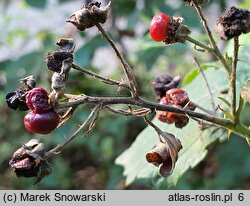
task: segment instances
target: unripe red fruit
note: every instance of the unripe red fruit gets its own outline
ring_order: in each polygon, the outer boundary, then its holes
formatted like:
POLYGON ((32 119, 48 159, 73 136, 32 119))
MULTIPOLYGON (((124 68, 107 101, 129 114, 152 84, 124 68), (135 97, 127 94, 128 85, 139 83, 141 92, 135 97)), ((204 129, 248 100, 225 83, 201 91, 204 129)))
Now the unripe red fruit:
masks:
POLYGON ((170 17, 167 15, 163 13, 157 13, 153 18, 150 25, 150 33, 151 37, 153 40, 158 42, 163 41, 166 39, 168 31, 168 29, 170 21, 170 17))
POLYGON ((29 108, 33 111, 37 113, 43 113, 52 109, 52 108, 49 104, 48 92, 42 88, 34 88, 27 93, 26 98, 26 102, 29 108))
POLYGON ((48 134, 54 130, 57 126, 60 120, 60 118, 58 114, 54 111, 53 110, 43 113, 37 113, 33 111, 28 113, 24 118, 24 124, 26 129, 31 132, 35 133, 44 134, 48 134))

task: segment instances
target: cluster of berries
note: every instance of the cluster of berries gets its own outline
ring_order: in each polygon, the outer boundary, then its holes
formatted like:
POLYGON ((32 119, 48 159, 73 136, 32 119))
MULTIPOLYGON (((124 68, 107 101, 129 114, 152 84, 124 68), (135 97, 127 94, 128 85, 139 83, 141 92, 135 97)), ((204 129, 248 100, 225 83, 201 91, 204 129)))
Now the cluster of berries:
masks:
POLYGON ((24 124, 26 129, 31 132, 35 133, 44 134, 48 134, 54 130, 57 126, 60 120, 59 116, 54 110, 49 103, 49 100, 47 91, 42 88, 34 88, 27 93, 26 97, 26 101, 28 108, 32 111, 27 114, 24 118, 24 124))
POLYGON ((75 46, 73 39, 63 38, 58 41, 57 44, 61 50, 50 53, 46 56, 46 62, 48 69, 54 72, 52 76, 52 89, 51 96, 49 96, 48 92, 42 88, 35 88, 36 83, 33 76, 29 76, 21 80, 22 86, 15 91, 11 92, 6 95, 6 101, 9 107, 15 110, 19 108, 20 111, 32 110, 24 118, 24 125, 27 130, 34 133, 44 134, 48 134, 54 130, 58 125, 60 121, 60 118, 51 105, 55 105, 55 99, 60 97, 64 95, 65 84, 73 59, 73 53, 75 46))
POLYGON ((33 76, 29 76, 21 80, 22 86, 14 91, 10 92, 6 95, 6 102, 9 107, 14 110, 19 109, 20 111, 33 110, 27 114, 24 118, 24 125, 27 130, 34 133, 47 134, 53 131, 57 126, 60 120, 59 116, 54 110, 49 103, 49 99, 47 91, 42 88, 34 88, 36 84, 35 80, 33 76))
MULTIPOLYGON (((177 88, 181 80, 180 76, 177 76, 173 78, 167 75, 163 75, 158 77, 151 83, 155 92, 156 96, 159 101, 160 104, 170 106, 181 109, 195 110, 196 106, 190 100, 188 96, 187 92, 181 89, 177 88)), ((172 112, 162 111, 156 111, 156 115, 159 120, 165 123, 171 124, 175 123, 176 128, 181 128, 187 125, 189 118, 185 115, 172 112)))
MULTIPOLYGON (((167 91, 165 96, 161 98, 160 103, 160 104, 170 106, 181 109, 185 108, 186 109, 194 111, 196 107, 189 99, 187 92, 181 89, 175 88, 174 88, 167 91)), ((168 124, 172 124, 175 123, 176 128, 181 128, 187 125, 189 121, 189 118, 185 115, 172 112, 164 111, 158 111, 157 110, 156 115, 159 120, 168 124)))

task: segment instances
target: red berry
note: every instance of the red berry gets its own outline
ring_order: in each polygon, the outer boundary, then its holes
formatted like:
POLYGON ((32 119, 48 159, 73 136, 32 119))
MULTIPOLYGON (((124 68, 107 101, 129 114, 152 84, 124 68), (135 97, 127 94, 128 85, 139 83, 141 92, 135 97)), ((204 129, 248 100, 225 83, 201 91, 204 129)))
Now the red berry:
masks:
POLYGON ((27 93, 26 98, 26 102, 29 108, 33 111, 37 113, 42 113, 51 110, 52 108, 49 104, 48 92, 42 88, 34 88, 27 93))
POLYGON ((166 39, 168 31, 168 29, 170 21, 170 17, 167 15, 163 13, 157 13, 153 18, 150 25, 150 32, 151 38, 155 41, 159 42, 160 41, 164 41, 166 39))
POLYGON ((162 111, 156 111, 156 116, 158 119, 159 120, 165 123, 170 124, 174 123, 175 122, 174 118, 169 118, 169 113, 173 113, 172 112, 162 111))
POLYGON ((53 110, 43 113, 37 113, 33 111, 28 113, 24 118, 24 124, 26 129, 31 132, 35 133, 44 134, 48 134, 54 130, 57 126, 59 122, 60 119, 58 114, 54 111, 53 110))
MULTIPOLYGON (((172 112, 168 112, 167 118, 169 122, 176 123, 186 122, 188 121, 188 117, 185 115, 177 113, 172 112)), ((182 107, 178 105, 172 105, 172 106, 177 108, 182 109, 182 107)))
MULTIPOLYGON (((157 109, 156 114, 157 118, 161 121, 169 124, 171 124, 175 122, 171 119, 169 119, 168 114, 169 116, 169 112, 165 111, 158 111, 157 109)), ((161 97, 160 104, 165 105, 173 105, 173 102, 165 97, 163 97, 162 99, 161 97)))
POLYGON ((189 99, 188 95, 186 91, 178 88, 174 88, 169 90, 166 92, 166 98, 172 100, 175 105, 180 105, 184 107, 190 100, 189 99))

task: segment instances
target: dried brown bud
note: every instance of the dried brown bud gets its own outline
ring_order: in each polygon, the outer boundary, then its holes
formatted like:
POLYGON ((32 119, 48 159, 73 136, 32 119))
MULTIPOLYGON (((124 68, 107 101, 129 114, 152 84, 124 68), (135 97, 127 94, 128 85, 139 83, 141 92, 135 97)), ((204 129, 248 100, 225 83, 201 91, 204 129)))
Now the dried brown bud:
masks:
POLYGON ((46 64, 49 70, 60 73, 61 72, 62 62, 67 59, 69 58, 73 59, 73 57, 72 53, 63 51, 55 51, 50 53, 48 53, 46 57, 46 64))
POLYGON ((68 78, 68 75, 72 65, 72 61, 73 61, 70 57, 62 62, 62 66, 60 70, 60 73, 56 72, 52 75, 51 82, 51 87, 53 91, 51 92, 50 97, 50 98, 53 104, 53 101, 57 101, 57 99, 62 97, 64 95, 64 91, 66 86, 66 82, 68 78))
POLYGON ((29 75, 31 76, 28 76, 24 78, 20 79, 20 83, 23 84, 23 87, 25 91, 28 91, 32 89, 36 86, 36 81, 33 75, 29 75))
POLYGON ((25 144, 24 144, 13 154, 12 158, 9 162, 9 163, 14 170, 14 174, 15 173, 17 177, 37 177, 37 182, 38 182, 45 176, 51 173, 51 169, 52 170, 50 166, 44 158, 45 152, 44 144, 39 142, 39 140, 35 139, 31 139, 30 141, 25 144))
POLYGON ((170 22, 168 27, 166 39, 163 41, 167 44, 177 43, 177 42, 181 43, 185 43, 186 39, 186 38, 191 32, 187 26, 185 25, 184 24, 184 19, 181 17, 175 17, 174 15, 174 17, 170 19, 170 22))
POLYGON ((105 23, 107 19, 109 10, 110 10, 111 6, 111 2, 109 2, 107 6, 103 7, 99 6, 102 4, 98 2, 93 2, 95 3, 89 3, 88 5, 84 5, 81 9, 73 13, 70 17, 66 22, 69 22, 76 26, 78 30, 83 31, 88 28, 94 27, 93 26, 97 23, 105 23))
POLYGON ((71 38, 63 38, 59 39, 56 43, 57 46, 59 46, 60 50, 61 51, 72 53, 74 52, 75 47, 74 40, 71 38))
POLYGON ((217 34, 224 40, 228 40, 235 37, 240 36, 242 33, 246 33, 250 32, 250 13, 248 10, 236 8, 234 6, 224 11, 217 21, 217 25, 216 30, 217 34))
POLYGON ((148 162, 153 164, 158 167, 159 167, 159 171, 160 173, 163 177, 167 177, 172 174, 176 162, 178 158, 178 153, 182 147, 181 142, 172 134, 164 132, 161 137, 162 137, 163 142, 158 145, 151 150, 151 151, 146 154, 146 158, 148 162))

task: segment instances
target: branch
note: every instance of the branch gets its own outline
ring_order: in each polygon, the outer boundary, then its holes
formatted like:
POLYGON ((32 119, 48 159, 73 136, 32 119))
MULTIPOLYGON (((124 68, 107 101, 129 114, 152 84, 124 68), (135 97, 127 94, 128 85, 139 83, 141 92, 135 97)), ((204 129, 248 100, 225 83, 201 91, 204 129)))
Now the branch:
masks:
POLYGON ((221 62, 228 74, 229 76, 230 74, 231 68, 229 64, 228 64, 223 56, 220 51, 217 45, 215 40, 214 39, 211 31, 208 26, 207 21, 205 17, 199 4, 197 4, 196 0, 193 0, 193 4, 202 22, 203 26, 204 27, 209 39, 211 45, 213 50, 212 51, 221 62))
POLYGON ((230 85, 231 93, 231 102, 232 100, 231 108, 232 114, 235 118, 236 114, 236 72, 238 60, 239 44, 239 39, 240 38, 236 37, 234 39, 234 56, 232 64, 232 69, 230 81, 231 87, 230 85))
POLYGON ((100 24, 96 22, 95 24, 104 37, 109 43, 111 47, 112 47, 120 61, 121 61, 123 68, 123 70, 126 76, 126 80, 128 81, 128 84, 131 90, 131 95, 134 96, 132 97, 137 96, 137 85, 133 72, 132 68, 128 65, 117 48, 114 43, 110 37, 100 24))
POLYGON ((207 114, 195 112, 190 110, 182 109, 174 107, 151 102, 140 97, 101 97, 83 96, 79 95, 81 96, 76 100, 58 106, 58 109, 63 108, 65 108, 75 106, 82 104, 102 104, 103 106, 110 105, 119 104, 134 105, 149 109, 154 110, 168 111, 177 113, 186 114, 192 117, 193 117, 207 121, 221 126, 226 128, 233 127, 232 122, 229 120, 222 118, 217 117, 207 114))
POLYGON ((71 136, 67 138, 63 144, 59 145, 56 147, 47 152, 46 151, 45 157, 48 158, 54 155, 54 154, 58 154, 61 150, 63 148, 73 140, 81 131, 86 125, 90 123, 93 118, 94 120, 97 115, 98 117, 99 112, 102 107, 102 104, 97 104, 92 111, 88 117, 80 126, 71 136))
POLYGON ((126 111, 124 110, 118 109, 118 110, 111 108, 113 107, 108 106, 104 107, 106 108, 110 111, 116 114, 118 114, 126 116, 134 116, 143 117, 151 113, 153 111, 150 109, 144 108, 133 110, 126 111))

